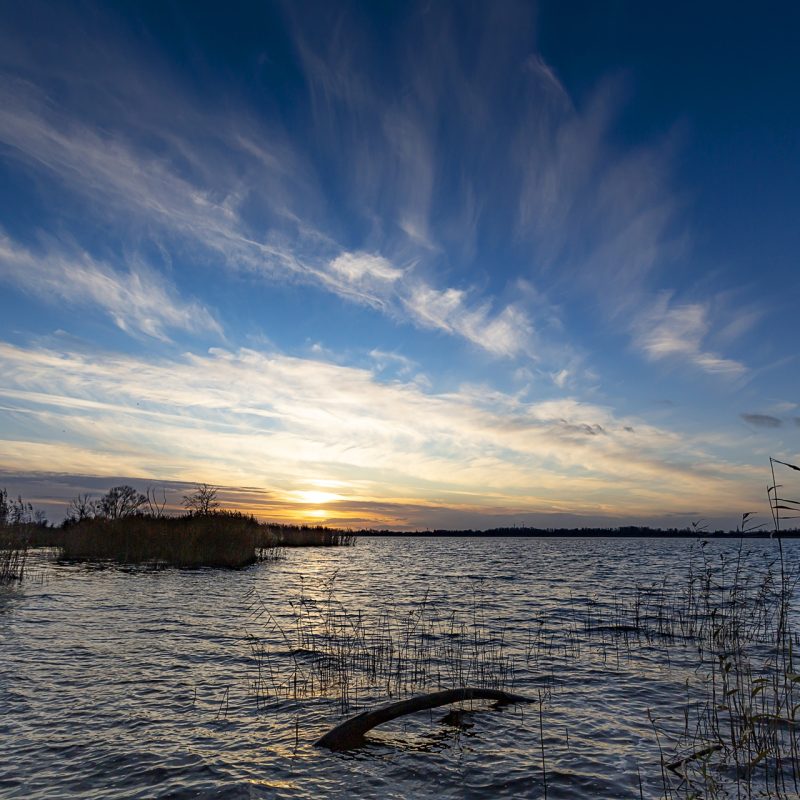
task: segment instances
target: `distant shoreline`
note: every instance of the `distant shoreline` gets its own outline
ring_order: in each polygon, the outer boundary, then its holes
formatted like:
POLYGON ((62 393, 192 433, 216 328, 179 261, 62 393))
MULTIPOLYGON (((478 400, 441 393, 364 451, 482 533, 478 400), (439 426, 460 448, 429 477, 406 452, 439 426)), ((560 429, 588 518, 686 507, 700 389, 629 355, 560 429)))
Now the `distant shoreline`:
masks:
MULTIPOLYGON (((377 537, 388 538, 395 537, 436 538, 652 538, 697 539, 701 540, 716 539, 763 539, 778 538, 772 531, 703 531, 630 527, 602 529, 598 528, 564 529, 544 529, 519 527, 482 530, 448 530, 442 529, 423 531, 361 530, 350 533, 356 537, 377 537)), ((780 538, 789 539, 800 538, 800 528, 780 532, 780 538)))

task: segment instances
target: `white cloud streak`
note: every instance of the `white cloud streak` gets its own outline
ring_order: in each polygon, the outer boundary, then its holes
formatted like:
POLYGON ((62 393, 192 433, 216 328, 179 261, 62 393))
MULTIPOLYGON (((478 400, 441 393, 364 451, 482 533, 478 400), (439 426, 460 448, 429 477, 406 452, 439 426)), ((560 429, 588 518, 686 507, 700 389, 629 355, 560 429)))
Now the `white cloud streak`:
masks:
POLYGON ((533 327, 525 311, 518 306, 510 305, 493 317, 488 303, 470 306, 464 291, 454 289, 436 290, 421 282, 412 286, 409 294, 404 300, 406 308, 421 326, 458 334, 496 356, 513 357, 524 353, 532 356, 533 327))
MULTIPOLYGON (((249 271, 274 280, 300 281, 320 285, 346 299, 385 311, 399 321, 440 330, 462 338, 494 355, 505 356, 524 352, 530 343, 531 323, 522 309, 509 307, 492 317, 488 300, 467 304, 464 290, 435 288, 409 267, 399 268, 377 252, 346 251, 312 227, 301 223, 286 206, 272 212, 296 227, 293 238, 275 234, 259 238, 244 224, 241 210, 247 199, 241 187, 226 174, 216 175, 217 187, 201 187, 177 172, 167 159, 153 159, 119 138, 102 136, 53 107, 34 87, 17 84, 9 85, 0 95, 0 139, 30 167, 46 170, 93 204, 101 215, 114 208, 113 214, 138 221, 140 225, 156 225, 203 254, 203 261, 221 261, 231 268, 249 271)), ((282 167, 262 154, 259 158, 259 172, 273 185, 282 167)), ((231 144, 243 147, 239 155, 253 155, 253 145, 237 133, 231 144)), ((133 272, 127 280, 132 292, 138 277, 133 272)), ((147 332, 157 336, 158 322, 147 326, 147 332)), ((124 315, 114 316, 123 327, 128 321, 124 315)), ((97 275, 111 274, 104 268, 94 270, 97 275)))
POLYGON ((664 294, 647 310, 640 314, 634 326, 636 344, 650 361, 672 360, 686 362, 705 372, 730 377, 741 377, 746 371, 745 366, 737 361, 725 358, 703 349, 703 341, 710 329, 707 304, 698 303, 672 304, 669 296, 664 294))
POLYGON ((142 265, 133 265, 125 272, 116 270, 106 263, 96 261, 84 252, 66 253, 59 249, 50 249, 37 253, 21 246, 0 231, 0 280, 49 303, 65 302, 76 307, 97 306, 109 315, 120 329, 136 335, 142 334, 161 340, 168 340, 167 330, 209 333, 218 337, 222 334, 221 328, 210 312, 198 302, 182 300, 160 274, 142 265))
MULTIPOLYGON (((166 65, 150 68, 127 42, 113 58, 84 29, 71 31, 69 49, 57 41, 39 43, 53 58, 67 50, 64 105, 57 103, 34 52, 9 37, 2 39, 17 77, 7 76, 0 90, 0 139, 6 155, 58 180, 87 204, 97 219, 125 219, 132 236, 165 237, 173 249, 187 249, 200 268, 223 265, 279 282, 307 282, 421 328, 445 332, 499 357, 539 356, 548 351, 546 338, 559 339, 559 353, 571 348, 565 330, 543 330, 538 310, 525 300, 501 301, 513 288, 513 277, 492 281, 494 297, 480 289, 503 272, 484 248, 508 248, 531 280, 561 297, 589 296, 603 321, 640 338, 628 320, 664 281, 663 267, 685 252, 688 238, 679 225, 681 203, 669 176, 677 134, 623 150, 614 146, 613 128, 626 93, 621 82, 601 84, 582 106, 575 105, 552 67, 531 49, 536 21, 526 3, 484 8, 474 41, 464 50, 452 11, 442 6, 409 6, 405 24, 374 72, 370 35, 353 14, 336 6, 319 12, 327 20, 310 27, 300 9, 287 8, 299 62, 307 81, 311 125, 301 144, 283 128, 279 115, 260 115, 254 108, 204 107, 166 73, 166 65), (98 124, 76 108, 115 109, 98 124), (76 53, 86 51, 91 71, 76 53)), ((732 374, 742 366, 691 343, 698 335, 688 330, 678 348, 707 373, 732 374)), ((665 342, 645 341, 644 351, 655 361, 665 342)), ((568 357, 546 367, 559 375, 568 357)))

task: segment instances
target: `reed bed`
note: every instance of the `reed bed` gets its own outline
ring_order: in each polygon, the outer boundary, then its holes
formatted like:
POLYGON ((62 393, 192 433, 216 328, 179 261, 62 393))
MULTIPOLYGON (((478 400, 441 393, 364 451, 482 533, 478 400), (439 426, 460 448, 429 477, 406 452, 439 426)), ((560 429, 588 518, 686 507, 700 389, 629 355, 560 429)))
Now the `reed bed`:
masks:
MULTIPOLYGON (((770 458, 772 484, 767 488, 773 523, 774 548, 758 564, 742 538, 734 552, 709 555, 708 542, 700 541, 690 549, 685 578, 641 587, 604 603, 587 603, 584 620, 585 633, 591 636, 613 637, 630 652, 642 640, 660 642, 666 657, 685 658, 687 651, 695 653, 694 679, 686 681, 686 694, 675 717, 651 720, 660 752, 664 798, 800 798, 800 674, 797 659, 800 637, 796 631, 800 564, 786 561, 781 535, 781 523, 797 517, 800 501, 787 499, 785 487, 776 481, 775 464, 800 473, 796 465, 770 458)), ((740 530, 745 535, 752 530, 751 514, 743 514, 740 530)))
POLYGON ((352 532, 347 530, 322 526, 292 525, 286 524, 270 523, 266 527, 279 545, 287 547, 330 546, 354 546, 356 538, 352 532))
POLYGON ((62 543, 62 558, 71 561, 104 560, 128 564, 149 564, 159 566, 240 568, 259 561, 276 557, 277 545, 253 517, 235 512, 216 511, 208 514, 193 514, 177 517, 156 517, 145 515, 136 515, 115 519, 93 518, 81 520, 65 528, 62 543))
POLYGON ((42 522, 42 518, 34 512, 33 505, 24 501, 20 495, 15 499, 4 489, 0 489, 0 585, 22 580, 24 576, 31 535, 42 522))

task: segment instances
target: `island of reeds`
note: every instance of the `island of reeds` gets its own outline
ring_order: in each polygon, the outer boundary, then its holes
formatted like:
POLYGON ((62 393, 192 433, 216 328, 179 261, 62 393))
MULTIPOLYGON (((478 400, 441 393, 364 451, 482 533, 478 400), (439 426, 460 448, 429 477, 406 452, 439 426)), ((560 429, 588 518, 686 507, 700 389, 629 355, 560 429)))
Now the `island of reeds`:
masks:
POLYGON ((281 547, 310 546, 335 546, 353 544, 353 537, 349 532, 326 528, 260 522, 252 515, 219 507, 216 488, 203 483, 183 499, 183 514, 166 514, 166 499, 151 491, 144 494, 127 485, 116 486, 97 499, 82 494, 72 500, 66 517, 58 527, 48 524, 43 514, 21 498, 10 498, 6 489, 0 490, 0 582, 8 583, 23 579, 29 547, 52 547, 60 561, 101 561, 132 565, 185 567, 242 568, 257 562, 274 558, 281 547))

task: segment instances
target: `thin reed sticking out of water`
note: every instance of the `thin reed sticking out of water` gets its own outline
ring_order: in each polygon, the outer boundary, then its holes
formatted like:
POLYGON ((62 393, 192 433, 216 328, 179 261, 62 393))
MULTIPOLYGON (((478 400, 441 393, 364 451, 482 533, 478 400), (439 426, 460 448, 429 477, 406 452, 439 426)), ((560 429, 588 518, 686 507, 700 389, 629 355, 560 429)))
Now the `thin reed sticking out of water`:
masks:
POLYGON ((330 580, 321 600, 303 596, 291 603, 290 621, 282 626, 254 590, 250 595, 251 623, 264 627, 269 636, 248 635, 256 669, 253 689, 258 705, 263 706, 270 700, 322 697, 335 699, 344 714, 354 706, 384 698, 401 697, 418 691, 471 686, 498 689, 511 688, 514 680, 514 663, 505 651, 504 633, 490 631, 477 605, 470 614, 441 613, 428 602, 427 596, 410 612, 402 613, 384 610, 370 614, 363 611, 348 611, 334 596, 334 581, 330 580), (282 642, 281 650, 270 649, 264 642, 277 638, 282 642))
POLYGON ((744 563, 753 564, 741 541, 733 556, 721 553, 712 558, 703 542, 691 551, 685 581, 637 587, 625 597, 612 598, 605 604, 587 604, 584 629, 589 637, 612 638, 629 650, 658 640, 667 655, 672 648, 696 651, 695 679, 686 682, 686 696, 675 717, 651 718, 661 756, 665 798, 708 798, 770 796, 784 798, 800 796, 800 675, 795 670, 794 658, 800 639, 791 628, 796 612, 793 606, 800 580, 800 565, 785 565, 780 547, 758 567, 745 572, 744 563))

